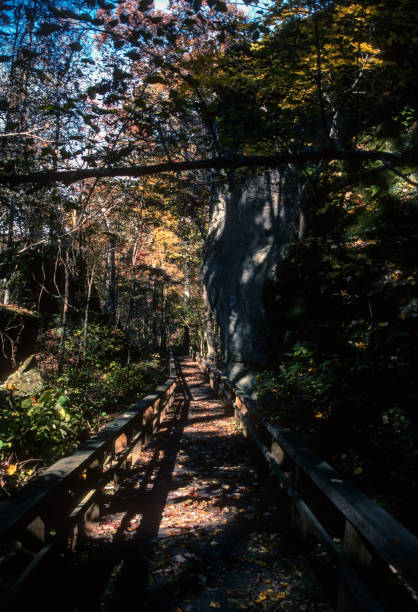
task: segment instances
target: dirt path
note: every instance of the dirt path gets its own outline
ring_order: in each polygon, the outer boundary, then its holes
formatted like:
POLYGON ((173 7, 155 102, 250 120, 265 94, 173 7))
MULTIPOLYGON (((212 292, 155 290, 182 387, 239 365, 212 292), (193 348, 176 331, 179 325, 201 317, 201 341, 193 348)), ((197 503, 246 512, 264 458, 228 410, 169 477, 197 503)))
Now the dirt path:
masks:
POLYGON ((104 515, 90 541, 79 551, 68 567, 68 582, 59 589, 72 610, 152 610, 156 612, 209 612, 214 609, 227 611, 252 610, 324 611, 330 609, 304 557, 292 552, 288 537, 288 526, 272 493, 276 485, 260 470, 228 407, 214 396, 194 362, 189 359, 181 359, 182 385, 175 402, 168 413, 159 432, 124 479, 118 492, 108 488, 104 515), (75 594, 74 583, 83 592, 82 596, 75 594))

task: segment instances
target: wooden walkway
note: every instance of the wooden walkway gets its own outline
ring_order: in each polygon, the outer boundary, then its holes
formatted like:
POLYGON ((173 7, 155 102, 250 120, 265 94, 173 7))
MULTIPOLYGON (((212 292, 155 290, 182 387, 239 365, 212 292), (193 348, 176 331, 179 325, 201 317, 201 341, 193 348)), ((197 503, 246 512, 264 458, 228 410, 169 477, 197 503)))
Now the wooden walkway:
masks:
MULTIPOLYGON (((230 408, 214 395, 195 362, 186 358, 180 360, 181 385, 158 433, 143 451, 133 468, 123 476, 116 491, 113 485, 107 488, 103 515, 92 532, 90 538, 50 569, 50 589, 37 594, 43 610, 93 611, 148 610, 167 612, 210 612, 214 609, 227 611, 248 610, 326 611, 331 610, 305 558, 294 550, 294 541, 290 539, 288 521, 281 510, 276 481, 269 478, 258 464, 236 423, 230 408)), ((26 610, 37 609, 32 598, 26 610)))

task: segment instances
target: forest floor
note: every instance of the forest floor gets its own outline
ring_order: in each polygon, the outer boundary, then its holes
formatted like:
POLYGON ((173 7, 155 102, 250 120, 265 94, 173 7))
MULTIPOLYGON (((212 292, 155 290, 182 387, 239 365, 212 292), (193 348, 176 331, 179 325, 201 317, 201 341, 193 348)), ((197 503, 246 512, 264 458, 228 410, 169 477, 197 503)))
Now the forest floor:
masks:
POLYGON ((300 552, 296 552, 286 515, 281 508, 276 486, 253 456, 228 406, 215 397, 195 363, 185 357, 181 362, 181 383, 174 403, 167 413, 159 431, 142 453, 138 461, 122 480, 118 492, 108 488, 102 516, 88 541, 71 556, 62 560, 66 570, 56 568, 61 578, 52 580, 51 590, 60 601, 60 609, 73 611, 90 610, 118 611, 126 608, 167 612, 210 612, 213 608, 226 611, 247 610, 328 611, 332 609, 317 582, 309 563, 300 552))

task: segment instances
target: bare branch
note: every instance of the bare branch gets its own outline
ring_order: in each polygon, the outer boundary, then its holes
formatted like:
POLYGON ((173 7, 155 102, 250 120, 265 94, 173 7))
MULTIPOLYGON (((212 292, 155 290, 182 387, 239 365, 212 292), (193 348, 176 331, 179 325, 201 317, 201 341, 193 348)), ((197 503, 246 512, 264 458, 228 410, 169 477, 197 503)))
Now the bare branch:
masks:
POLYGON ((44 139, 43 137, 37 135, 30 132, 10 132, 6 133, 2 133, 0 134, 0 138, 18 137, 22 137, 24 136, 30 138, 37 139, 48 144, 52 143, 54 141, 44 139))
POLYGON ((389 170, 404 180, 404 181, 413 186, 418 187, 418 183, 412 180, 405 174, 400 171, 396 168, 391 163, 386 160, 383 160, 383 164, 384 168, 389 170))
POLYGON ((232 158, 222 157, 189 161, 174 161, 151 165, 96 168, 90 168, 71 171, 44 171, 26 174, 10 173, 0 173, 0 184, 14 186, 26 184, 34 184, 42 186, 47 186, 56 183, 70 184, 90 178, 121 177, 130 177, 134 178, 168 172, 180 172, 207 169, 227 170, 232 168, 255 167, 274 168, 288 163, 301 164, 309 162, 319 162, 323 160, 354 160, 366 162, 380 161, 405 166, 418 167, 418 156, 409 154, 395 153, 373 150, 344 150, 326 149, 318 150, 312 149, 297 153, 282 152, 272 155, 241 156, 232 158))

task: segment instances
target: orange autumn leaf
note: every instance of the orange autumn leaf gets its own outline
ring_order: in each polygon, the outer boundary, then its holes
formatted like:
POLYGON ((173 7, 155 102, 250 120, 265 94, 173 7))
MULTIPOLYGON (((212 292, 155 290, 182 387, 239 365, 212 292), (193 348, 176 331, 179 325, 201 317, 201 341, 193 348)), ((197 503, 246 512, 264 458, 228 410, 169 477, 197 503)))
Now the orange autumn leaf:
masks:
POLYGON ((267 595, 265 594, 261 594, 255 602, 256 604, 261 603, 267 599, 267 595))

